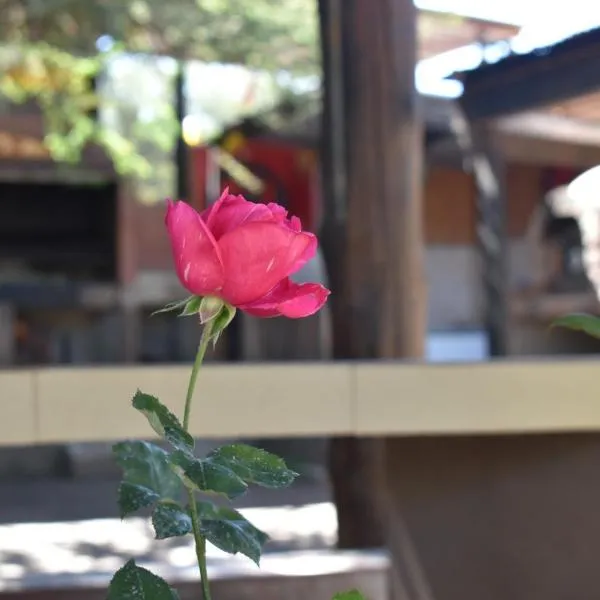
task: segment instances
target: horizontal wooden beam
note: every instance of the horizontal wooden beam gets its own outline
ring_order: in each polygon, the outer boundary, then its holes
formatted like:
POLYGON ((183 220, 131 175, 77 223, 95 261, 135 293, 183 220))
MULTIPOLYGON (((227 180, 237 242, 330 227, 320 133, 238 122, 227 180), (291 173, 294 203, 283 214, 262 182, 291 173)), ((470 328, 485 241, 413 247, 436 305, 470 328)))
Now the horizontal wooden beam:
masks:
POLYGON ((600 147, 600 126, 595 122, 591 121, 587 122, 583 120, 547 113, 541 112, 528 112, 508 117, 503 117, 495 121, 495 128, 501 132, 553 142, 574 143, 585 146, 600 147))
MULTIPOLYGON (((311 363, 207 366, 202 373, 191 422, 192 434, 205 438, 256 437, 476 434, 600 430, 600 406, 595 388, 600 368, 595 360, 503 361, 475 364, 436 365, 389 363, 311 363)), ((126 368, 58 368, 35 370, 5 371, 0 373, 0 445, 101 441, 150 436, 145 419, 128 405, 137 388, 158 396, 180 415, 189 367, 154 366, 126 368)))
MULTIPOLYGON (((565 167, 586 168, 600 164, 600 127, 590 123, 540 112, 532 112, 493 120, 493 127, 499 147, 507 161, 544 166, 555 165, 565 167)), ((438 140, 433 140, 427 150, 428 164, 439 164, 461 169, 464 161, 456 141, 450 137, 442 137, 438 140)))
POLYGON ((596 146, 590 144, 546 138, 531 135, 525 130, 521 132, 513 131, 504 131, 500 128, 497 132, 499 146, 507 160, 518 163, 545 166, 554 166, 581 168, 583 169, 600 164, 600 145, 596 146))

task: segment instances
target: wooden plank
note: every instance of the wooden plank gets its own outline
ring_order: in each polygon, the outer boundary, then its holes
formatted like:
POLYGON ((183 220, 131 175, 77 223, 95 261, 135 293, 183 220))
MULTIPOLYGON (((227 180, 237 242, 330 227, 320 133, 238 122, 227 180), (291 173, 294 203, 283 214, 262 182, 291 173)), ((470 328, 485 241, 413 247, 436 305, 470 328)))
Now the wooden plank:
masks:
POLYGON ((27 444, 37 441, 37 420, 35 402, 35 393, 34 374, 29 371, 0 371, 0 446, 27 444))
MULTIPOLYGON (((598 362, 592 359, 560 360, 495 361, 491 363, 440 365, 359 362, 351 364, 296 363, 235 366, 211 364, 204 369, 192 421, 193 434, 203 437, 278 437, 332 435, 381 436, 480 434, 506 434, 600 430, 600 404, 597 397, 598 362), (211 410, 201 408, 202 397, 211 397, 211 410)), ((0 371, 0 445, 110 440, 148 436, 149 429, 143 418, 128 403, 138 386, 160 397, 179 414, 189 371, 188 367, 155 366, 123 368, 57 368, 34 371, 0 371)))
POLYGON ((511 434, 568 431, 597 431, 600 427, 600 405, 594 383, 598 377, 598 362, 594 360, 566 360, 562 361, 503 361, 465 365, 429 365, 363 364, 357 367, 356 380, 356 428, 360 435, 374 436, 393 435, 511 434))
MULTIPOLYGON (((530 111, 497 119, 494 123, 494 128, 503 133, 545 140, 551 142, 576 143, 583 145, 595 147, 600 146, 600 127, 597 121, 593 120, 587 121, 582 118, 575 118, 569 115, 551 113, 539 111, 530 111)), ((595 96, 596 103, 600 98, 600 93, 595 96)))
MULTIPOLYGON (((191 431, 195 436, 216 438, 243 437, 267 437, 342 434, 351 432, 351 384, 350 367, 345 365, 302 364, 270 365, 256 366, 207 366, 202 370, 191 421, 191 431), (210 405, 201 406, 204 398, 210 399, 210 405)), ((181 415, 190 367, 133 367, 129 368, 53 369, 42 370, 36 373, 38 434, 32 442, 47 443, 66 441, 99 441, 120 439, 124 437, 151 437, 145 419, 130 406, 130 399, 138 388, 157 396, 177 414, 181 415)))

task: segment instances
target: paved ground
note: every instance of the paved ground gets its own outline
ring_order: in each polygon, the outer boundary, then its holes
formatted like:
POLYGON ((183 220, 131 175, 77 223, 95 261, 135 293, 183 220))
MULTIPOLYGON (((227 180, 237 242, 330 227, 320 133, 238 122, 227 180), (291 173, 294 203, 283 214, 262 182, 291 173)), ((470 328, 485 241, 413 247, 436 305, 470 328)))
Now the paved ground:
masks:
MULTIPOLYGON (((87 581, 107 582, 113 572, 130 558, 135 558, 140 564, 153 568, 195 574, 194 554, 191 536, 155 541, 148 521, 142 518, 133 518, 123 521, 116 519, 101 519, 55 523, 33 523, 0 525, 0 591, 28 587, 54 587, 87 581)), ((329 502, 301 507, 257 508, 242 509, 243 514, 257 526, 269 534, 272 540, 266 549, 270 553, 283 550, 322 550, 333 547, 336 533, 335 509, 329 502)), ((224 569, 230 572, 253 572, 257 569, 248 559, 241 557, 232 560, 211 546, 208 551, 209 569, 216 575, 223 575, 224 569)), ((278 569, 281 574, 289 567, 280 560, 278 569)), ((309 568, 319 571, 318 561, 309 568)))
MULTIPOLYGON (((190 537, 158 541, 154 540, 150 526, 144 518, 132 518, 123 522, 116 517, 116 481, 51 481, 35 480, 0 484, 0 590, 28 587, 54 587, 74 582, 92 581, 105 582, 116 569, 132 556, 148 566, 194 573, 194 554, 190 537)), ((306 481, 286 490, 277 491, 254 489, 236 505, 254 524, 269 534, 271 541, 265 550, 271 552, 285 550, 320 550, 333 547, 336 535, 335 509, 329 501, 329 491, 324 483, 306 481)), ((210 567, 215 573, 227 569, 254 569, 252 563, 242 558, 232 563, 219 551, 211 547, 209 554, 210 567)), ((280 570, 289 567, 271 558, 280 570)), ((317 569, 321 559, 316 558, 312 568, 317 569)))

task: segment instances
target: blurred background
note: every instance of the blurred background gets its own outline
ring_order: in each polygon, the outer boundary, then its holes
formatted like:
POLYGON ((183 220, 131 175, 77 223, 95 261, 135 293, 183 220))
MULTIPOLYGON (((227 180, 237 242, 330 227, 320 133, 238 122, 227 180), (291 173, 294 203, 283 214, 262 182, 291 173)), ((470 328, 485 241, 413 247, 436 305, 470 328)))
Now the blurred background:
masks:
MULTIPOLYGON (((241 439, 281 454, 303 476, 291 490, 253 492, 239 504, 273 538, 265 569, 273 577, 296 578, 284 597, 327 597, 318 575, 335 574, 334 585, 363 585, 372 597, 417 600, 589 600, 600 594, 593 554, 600 546, 596 510, 600 415, 593 392, 599 341, 574 332, 548 329, 554 319, 569 312, 599 313, 600 269, 600 5, 584 0, 550 4, 538 0, 229 0, 0 0, 0 541, 0 599, 98 598, 112 570, 132 554, 171 569, 175 578, 189 579, 194 557, 186 540, 154 545, 143 521, 119 524, 114 498, 119 476, 111 455, 111 421, 102 415, 129 398, 111 398, 104 409, 92 408, 99 381, 134 392, 150 371, 158 383, 185 371, 195 353, 199 329, 188 319, 150 313, 185 294, 174 273, 163 220, 165 198, 181 198, 200 211, 215 201, 225 186, 255 202, 280 202, 322 240, 317 257, 294 278, 331 286, 331 301, 318 315, 301 321, 259 320, 239 314, 209 359, 219 378, 229 378, 235 406, 244 406, 248 368, 263 382, 292 375, 298 388, 277 398, 265 382, 265 398, 252 398, 227 427, 199 426, 202 452, 226 440, 241 439), (315 395, 304 407, 306 423, 296 426, 268 408, 279 402, 301 415, 304 381, 315 395), (342 402, 336 377, 348 377, 347 424, 320 407, 342 402), (369 371, 375 363, 392 371, 369 371)), ((283 597, 242 566, 219 576, 219 598, 283 597)), ((219 552, 210 557, 216 573, 224 563, 219 552)), ((138 435, 125 424, 114 436, 138 435)))

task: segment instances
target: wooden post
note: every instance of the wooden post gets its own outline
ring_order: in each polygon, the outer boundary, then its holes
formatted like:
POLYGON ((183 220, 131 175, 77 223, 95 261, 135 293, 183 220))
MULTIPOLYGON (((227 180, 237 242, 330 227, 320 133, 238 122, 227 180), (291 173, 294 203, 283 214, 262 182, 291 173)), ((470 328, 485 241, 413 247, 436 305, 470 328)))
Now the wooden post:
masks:
POLYGON ((492 357, 508 355, 509 312, 507 216, 506 175, 505 161, 490 126, 484 122, 470 122, 465 112, 457 107, 452 124, 457 140, 466 157, 477 186, 477 236, 484 297, 484 312, 483 319, 488 338, 489 352, 492 357))
POLYGON ((15 335, 14 324, 15 320, 14 307, 9 304, 0 304, 0 367, 7 367, 14 364, 15 356, 15 335))
POLYGON ((174 83, 175 87, 175 108, 176 116, 180 129, 177 138, 175 154, 176 170, 176 194, 179 200, 190 201, 189 194, 190 189, 189 180, 189 151, 183 135, 183 122, 186 116, 187 110, 187 105, 185 93, 185 75, 187 63, 182 60, 178 60, 177 72, 174 83))
POLYGON ((141 340, 139 310, 131 299, 132 292, 138 278, 139 266, 138 258, 139 250, 139 239, 136 234, 138 207, 131 185, 121 180, 118 187, 117 207, 118 223, 117 242, 119 299, 117 310, 122 329, 121 354, 120 359, 126 363, 135 363, 139 359, 141 340))
POLYGON ((477 211, 478 215, 477 230, 481 262, 481 270, 485 297, 484 320, 488 336, 489 352, 491 357, 499 357, 508 355, 509 313, 507 215, 506 178, 506 168, 504 158, 498 149, 492 133, 486 125, 473 126, 476 153, 473 168, 477 183, 478 193, 477 211))
MULTIPOLYGON (((322 240, 332 289, 335 358, 417 358, 422 356, 425 333, 426 300, 423 276, 423 234, 421 196, 423 145, 421 124, 418 117, 414 73, 416 53, 416 12, 412 0, 320 0, 320 11, 325 80, 324 141, 323 153, 325 210, 322 240)), ((339 545, 345 547, 364 547, 382 545, 388 524, 380 522, 379 499, 384 496, 380 468, 388 464, 381 455, 395 452, 393 441, 383 445, 374 440, 336 439, 331 444, 331 471, 339 523, 339 545)))

